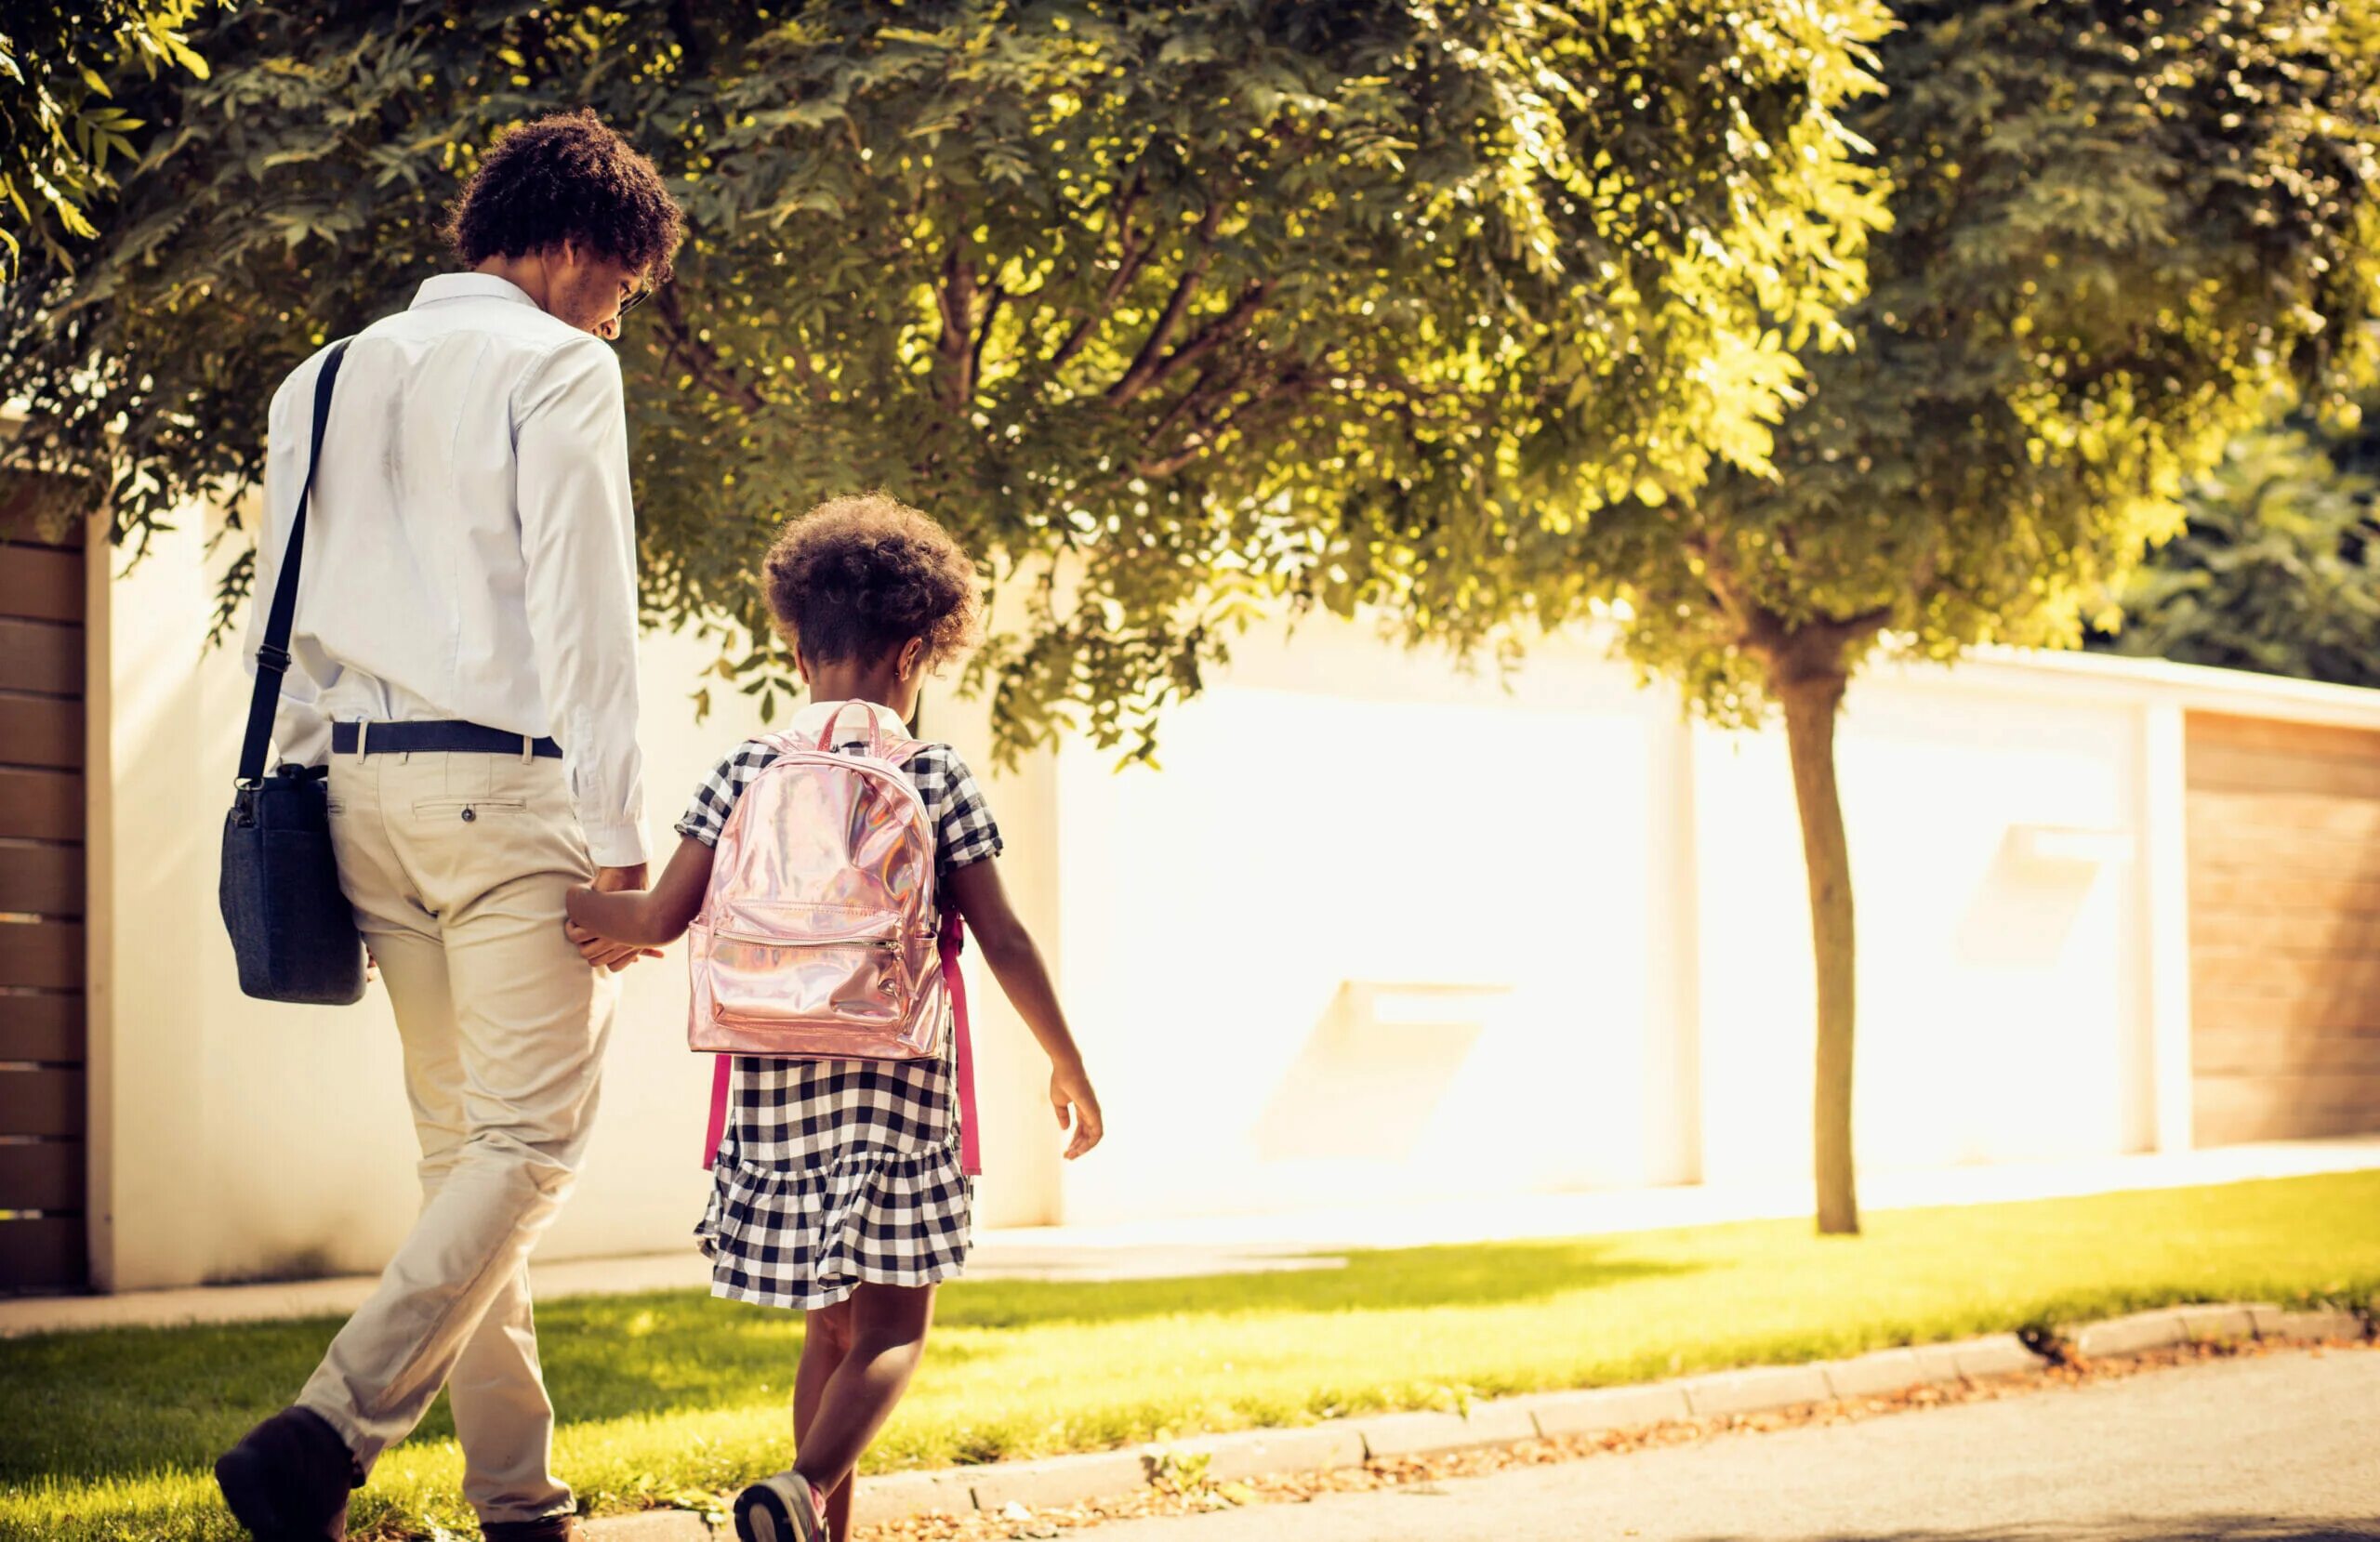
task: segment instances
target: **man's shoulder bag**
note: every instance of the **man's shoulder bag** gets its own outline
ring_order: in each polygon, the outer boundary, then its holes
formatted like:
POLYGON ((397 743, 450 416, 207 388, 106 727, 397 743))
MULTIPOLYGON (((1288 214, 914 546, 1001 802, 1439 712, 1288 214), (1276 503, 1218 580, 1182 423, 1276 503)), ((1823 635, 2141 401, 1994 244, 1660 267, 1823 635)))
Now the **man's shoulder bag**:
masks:
POLYGON ((240 988, 253 998, 300 1003, 343 1005, 359 1001, 364 992, 366 958, 350 906, 341 889, 329 832, 325 769, 286 764, 265 775, 265 762, 288 654, 311 484, 323 444, 335 384, 348 344, 341 340, 326 356, 317 376, 308 461, 259 649, 234 798, 223 830, 219 903, 237 959, 240 988))

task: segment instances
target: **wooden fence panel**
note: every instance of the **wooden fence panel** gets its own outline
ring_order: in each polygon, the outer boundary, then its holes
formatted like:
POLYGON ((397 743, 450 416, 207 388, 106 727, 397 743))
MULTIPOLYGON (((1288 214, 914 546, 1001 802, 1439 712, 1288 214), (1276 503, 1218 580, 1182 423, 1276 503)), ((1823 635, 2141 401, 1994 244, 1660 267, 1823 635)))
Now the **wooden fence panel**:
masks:
POLYGON ((2186 734, 2195 1138, 2200 1145, 2380 1132, 2380 732, 2192 713, 2186 734))

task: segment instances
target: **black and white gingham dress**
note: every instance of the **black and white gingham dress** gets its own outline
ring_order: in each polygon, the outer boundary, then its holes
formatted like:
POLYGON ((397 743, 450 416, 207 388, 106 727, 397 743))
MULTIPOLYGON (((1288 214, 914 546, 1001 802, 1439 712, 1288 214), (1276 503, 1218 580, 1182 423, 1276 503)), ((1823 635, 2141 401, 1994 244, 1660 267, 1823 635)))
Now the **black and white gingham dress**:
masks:
MULTIPOLYGON (((728 1119, 713 1166, 714 1188, 694 1236, 713 1265, 713 1295, 761 1304, 813 1310, 844 1300, 859 1282, 919 1286, 957 1274, 968 1252, 972 1181, 962 1173, 951 1050, 932 1061, 793 1061, 737 1056, 733 1070, 728 1119)), ((937 892, 951 871, 998 853, 1001 838, 977 783, 951 748, 932 744, 906 763, 936 837, 937 892)), ((735 798, 777 752, 768 745, 747 740, 712 771, 676 826, 678 834, 716 846, 735 798)))

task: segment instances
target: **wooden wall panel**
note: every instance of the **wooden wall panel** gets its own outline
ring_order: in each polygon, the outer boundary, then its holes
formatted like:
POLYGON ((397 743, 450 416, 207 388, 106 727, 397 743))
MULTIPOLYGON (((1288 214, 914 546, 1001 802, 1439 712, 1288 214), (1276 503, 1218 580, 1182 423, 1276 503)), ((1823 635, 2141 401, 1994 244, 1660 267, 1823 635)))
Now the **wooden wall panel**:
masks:
POLYGON ((2380 1132, 2380 732, 2206 714, 2190 715, 2186 747, 2191 958, 2195 1140, 2202 1145, 2380 1132))
POLYGON ((84 758, 84 709, 79 700, 0 693, 0 760, 13 765, 45 768, 79 768, 84 758))
POLYGON ((12 544, 0 547, 0 614, 52 622, 80 623, 85 612, 84 579, 85 555, 79 550, 12 544))
POLYGON ((0 991, 0 1061, 31 1061, 80 1064, 87 1058, 86 999, 81 993, 0 991))
POLYGON ((83 915, 86 876, 85 852, 78 845, 0 841, 0 913, 19 913, 69 918, 83 915))
MULTIPOLYGON (((78 1140, 0 1142, 0 1211, 82 1211, 86 1201, 86 1166, 84 1144, 78 1140)), ((0 1242, 5 1242, 6 1229, 0 1226, 0 1242)))
MULTIPOLYGON (((82 988, 85 960, 85 942, 82 925, 65 922, 30 923, 0 919, 0 986, 78 991, 82 988)), ((13 1133, 0 1123, 0 1134, 13 1133)))
POLYGON ((0 690, 77 696, 83 693, 85 674, 85 638, 81 626, 0 617, 0 690))
POLYGON ((84 975, 86 877, 85 815, 86 557, 77 530, 61 541, 42 540, 14 505, 0 508, 0 1291, 73 1289, 86 1278, 86 1015, 84 975))
POLYGON ((0 1068, 0 1127, 14 1136, 80 1139, 84 1128, 85 1075, 81 1069, 47 1067, 26 1070, 0 1068))
POLYGON ((0 837, 32 838, 79 842, 83 838, 86 822, 84 780, 79 771, 11 768, 0 764, 0 837))
POLYGON ((73 1290, 82 1285, 86 1277, 85 1225, 80 1214, 64 1218, 38 1214, 21 1219, 0 1219, 0 1291, 17 1292, 73 1290))

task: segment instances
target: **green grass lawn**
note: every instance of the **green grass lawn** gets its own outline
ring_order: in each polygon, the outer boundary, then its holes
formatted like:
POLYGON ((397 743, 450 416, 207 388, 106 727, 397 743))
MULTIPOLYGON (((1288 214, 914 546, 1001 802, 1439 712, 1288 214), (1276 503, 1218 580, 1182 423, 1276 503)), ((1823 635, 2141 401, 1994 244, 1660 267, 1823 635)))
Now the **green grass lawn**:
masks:
MULTIPOLYGON (((1739 1364, 1794 1362, 2200 1299, 2368 1302, 2380 1288, 2380 1172, 2070 1200, 1874 1214, 1864 1239, 1820 1241, 1804 1221, 1736 1224, 1586 1239, 1355 1254, 1344 1270, 1114 1284, 960 1283, 945 1289, 920 1378, 867 1462, 869 1471, 1036 1456, 1386 1408, 1456 1407, 1464 1398, 1630 1381, 1739 1364)), ((298 1388, 337 1324, 322 1321, 223 1327, 113 1330, 0 1341, 0 1536, 55 1539, 237 1537, 206 1476, 213 1455, 298 1388)), ((789 1458, 788 1391, 800 1340, 800 1315, 674 1293, 552 1301, 538 1311, 549 1384, 561 1416, 557 1466, 597 1511, 714 1496, 789 1458)), ((443 1402, 411 1441, 386 1456, 354 1509, 361 1537, 430 1537, 438 1525, 474 1535, 458 1496, 460 1459, 443 1402)))

